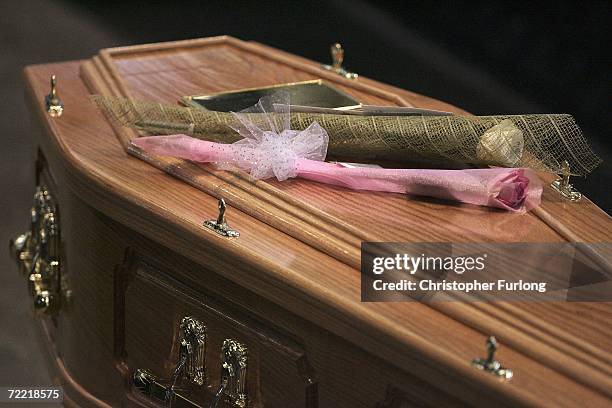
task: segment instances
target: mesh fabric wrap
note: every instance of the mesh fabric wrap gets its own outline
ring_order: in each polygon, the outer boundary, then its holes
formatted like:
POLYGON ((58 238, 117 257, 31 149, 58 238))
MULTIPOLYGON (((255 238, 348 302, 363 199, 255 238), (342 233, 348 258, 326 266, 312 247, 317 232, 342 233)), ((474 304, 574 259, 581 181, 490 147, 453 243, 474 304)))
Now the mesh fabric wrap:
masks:
MULTIPOLYGON (((573 117, 567 114, 541 114, 494 116, 373 116, 339 115, 291 112, 291 129, 304 130, 316 120, 329 134, 329 155, 358 161, 373 159, 396 161, 430 161, 436 163, 443 162, 481 166, 504 164, 497 160, 479 158, 476 152, 482 136, 486 131, 507 118, 522 131, 524 141, 524 151, 520 152, 520 160, 515 167, 527 167, 560 173, 563 161, 568 161, 572 175, 585 175, 591 172, 601 161, 593 152, 573 117)), ((145 131, 150 134, 170 134, 183 133, 207 140, 231 144, 241 138, 232 128, 236 126, 236 118, 230 113, 210 111, 199 108, 189 108, 175 105, 96 95, 91 98, 110 119, 124 126, 145 131)), ((253 123, 263 125, 264 118, 261 113, 246 114, 253 123)))

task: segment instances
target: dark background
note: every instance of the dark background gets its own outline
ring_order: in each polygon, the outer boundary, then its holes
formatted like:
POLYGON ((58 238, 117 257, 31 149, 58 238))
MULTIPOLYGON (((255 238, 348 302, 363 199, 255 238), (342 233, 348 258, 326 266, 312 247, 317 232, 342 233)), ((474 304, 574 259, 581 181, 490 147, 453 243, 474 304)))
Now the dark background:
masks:
MULTIPOLYGON (((604 163, 587 178, 573 180, 579 189, 609 213, 612 209, 612 179, 610 127, 612 9, 610 2, 479 2, 384 2, 337 0, 312 2, 208 1, 163 2, 59 0, 53 1, 21 0, 17 2, 3 1, 0 5, 0 125, 3 133, 0 139, 0 244, 25 229, 34 186, 32 164, 35 148, 28 137, 28 115, 24 101, 20 69, 27 64, 87 58, 104 47, 228 34, 246 40, 254 40, 319 61, 329 62, 329 45, 339 40, 346 50, 345 65, 359 74, 450 102, 475 114, 552 112, 573 114, 604 163)), ((0 255, 0 385, 49 384, 28 319, 29 301, 23 280, 7 257, 0 255)))

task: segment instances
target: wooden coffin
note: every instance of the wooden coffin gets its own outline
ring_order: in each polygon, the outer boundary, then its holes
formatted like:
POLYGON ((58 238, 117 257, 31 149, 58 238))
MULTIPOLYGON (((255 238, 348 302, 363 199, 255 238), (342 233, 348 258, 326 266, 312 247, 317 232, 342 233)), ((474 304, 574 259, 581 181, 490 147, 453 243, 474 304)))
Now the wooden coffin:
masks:
MULTIPOLYGON (((51 280, 34 283, 35 304, 42 313, 39 321, 53 376, 64 388, 66 406, 161 406, 176 370, 174 393, 168 393, 175 406, 264 407, 377 407, 490 405, 508 406, 609 406, 612 399, 612 305, 608 303, 512 303, 506 302, 360 303, 360 244, 364 241, 422 242, 609 242, 612 237, 612 220, 587 198, 571 203, 546 186, 542 207, 523 215, 394 194, 351 191, 297 179, 284 182, 252 181, 244 174, 201 167, 179 160, 145 155, 128 147, 134 131, 112 126, 87 97, 95 93, 175 103, 182 96, 321 78, 363 102, 463 112, 448 104, 361 77, 354 81, 322 68, 320 64, 262 45, 225 36, 204 39, 102 50, 90 60, 31 66, 24 69, 34 121, 38 124, 37 196, 50 202, 57 228, 53 250, 59 264, 44 266, 51 280), (485 340, 493 334, 501 344, 495 358, 515 372, 511 382, 474 368, 472 359, 486 355, 485 340), (226 220, 241 236, 228 239, 203 226, 203 220, 217 219, 219 198, 227 202, 226 220), (62 116, 49 116, 45 102, 51 75, 57 75, 57 94, 63 103, 62 116)), ((22 254, 22 263, 34 262, 22 254)))

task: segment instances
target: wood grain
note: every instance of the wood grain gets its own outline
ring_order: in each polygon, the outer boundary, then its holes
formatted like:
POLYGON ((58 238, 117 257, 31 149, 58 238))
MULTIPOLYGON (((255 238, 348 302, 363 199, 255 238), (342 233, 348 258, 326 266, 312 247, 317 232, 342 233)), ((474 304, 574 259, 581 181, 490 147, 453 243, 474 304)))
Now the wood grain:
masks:
MULTIPOLYGON (((359 273, 347 263, 304 243, 294 230, 279 228, 260 214, 253 215, 230 207, 227 218, 242 234, 238 240, 226 240, 200 226, 202 219, 216 217, 216 198, 171 177, 141 161, 126 155, 112 128, 87 100, 87 89, 78 76, 79 62, 30 67, 25 71, 32 105, 44 130, 40 142, 61 185, 60 200, 75 202, 64 206, 63 214, 80 211, 83 215, 70 222, 67 239, 74 240, 69 254, 70 260, 97 246, 113 248, 112 255, 102 253, 89 260, 71 261, 83 273, 80 292, 99 300, 83 301, 80 306, 92 308, 92 320, 78 338, 79 325, 88 318, 86 311, 74 312, 63 334, 69 338, 63 348, 68 369, 78 371, 83 364, 82 358, 69 354, 101 349, 100 359, 114 359, 113 321, 105 315, 113 301, 107 297, 113 292, 112 267, 123 256, 117 241, 143 241, 123 229, 135 230, 150 239, 158 252, 167 254, 171 259, 186 257, 210 271, 209 279, 219 276, 257 296, 236 296, 239 290, 223 291, 227 284, 210 284, 228 298, 265 318, 291 322, 291 315, 299 317, 297 332, 306 325, 328 332, 381 362, 380 372, 401 372, 443 389, 448 394, 471 404, 493 400, 505 405, 547 405, 572 406, 588 400, 592 406, 602 406, 609 402, 609 363, 589 364, 593 356, 610 348, 610 327, 585 323, 581 317, 588 314, 604 320, 611 307, 607 304, 595 305, 475 305, 448 304, 436 310, 427 305, 411 303, 369 304, 359 302, 359 273), (498 358, 515 370, 516 378, 505 385, 469 366, 472 358, 483 354, 485 336, 499 333, 502 346, 498 358), (57 74, 66 111, 59 120, 49 120, 41 104, 51 72, 57 74), (87 239, 80 238, 84 231, 91 231, 87 239), (95 338, 90 346, 81 344, 95 338), (270 306, 259 305, 263 298, 270 306)), ((434 202, 408 200, 403 197, 371 197, 359 199, 356 195, 350 205, 365 207, 367 203, 385 202, 387 228, 397 228, 399 240, 449 240, 457 233, 471 241, 485 240, 494 233, 502 233, 502 241, 525 240, 559 242, 565 239, 537 217, 514 217, 504 213, 482 212, 469 206, 453 207, 434 202), (520 235, 511 230, 526 228, 530 231, 520 235)), ((346 208, 343 190, 333 193, 342 202, 316 202, 310 220, 322 212, 343 222, 349 232, 366 224, 346 208)), ((224 195, 242 181, 211 173, 199 175, 215 196, 224 195)), ((300 182, 282 193, 298 201, 313 199, 322 191, 312 190, 312 183, 300 182)), ((368 374, 355 367, 356 376, 337 380, 329 371, 321 380, 321 396, 334 392, 324 384, 346 384, 368 374)), ((171 276, 193 288, 202 285, 198 272, 171 267, 171 276)), ((79 372, 87 388, 109 399, 109 392, 94 384, 94 376, 79 372)), ((258 199, 244 199, 244 207, 267 198, 266 188, 251 184, 249 194, 261 194, 258 199)), ((267 212, 272 218, 287 214, 271 197, 267 212)), ((357 236, 337 248, 354 247, 361 237, 357 236)), ((384 401, 386 383, 372 401, 384 401)), ((591 238, 596 241, 610 232, 595 231, 591 238)), ((314 352, 313 361, 323 361, 324 351, 314 352)), ((381 230, 382 241, 397 236, 381 230)), ((599 224, 610 222, 593 213, 599 224)), ((308 218, 297 211, 294 218, 308 218)), ((403 390, 408 387, 404 382, 397 386, 403 390)))

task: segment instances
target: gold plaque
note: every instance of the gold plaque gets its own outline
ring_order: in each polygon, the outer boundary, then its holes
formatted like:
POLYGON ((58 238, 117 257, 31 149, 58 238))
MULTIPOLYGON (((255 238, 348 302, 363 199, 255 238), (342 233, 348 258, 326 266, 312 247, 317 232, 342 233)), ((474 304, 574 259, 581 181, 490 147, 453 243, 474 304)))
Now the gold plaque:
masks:
POLYGON ((314 80, 301 82, 281 84, 267 87, 243 89, 205 95, 200 95, 183 97, 181 101, 186 105, 202 108, 213 111, 226 112, 232 111, 237 112, 257 104, 261 98, 282 90, 289 92, 292 105, 308 106, 324 108, 355 107, 359 107, 360 103, 352 97, 321 80, 314 80))

